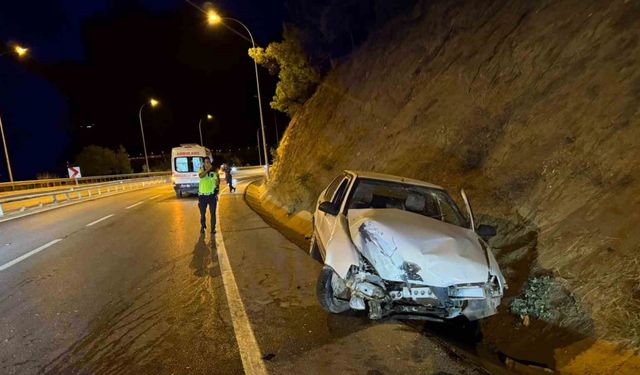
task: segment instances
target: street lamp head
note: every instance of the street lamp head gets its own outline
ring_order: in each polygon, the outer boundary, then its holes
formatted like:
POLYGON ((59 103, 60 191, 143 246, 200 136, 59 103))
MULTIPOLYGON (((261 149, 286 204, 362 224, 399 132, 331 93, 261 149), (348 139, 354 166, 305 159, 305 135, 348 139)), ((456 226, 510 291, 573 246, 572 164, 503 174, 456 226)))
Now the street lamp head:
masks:
POLYGON ((215 25, 221 22, 222 20, 221 16, 215 11, 213 10, 208 10, 207 13, 207 22, 211 25, 215 25))
POLYGON ((22 57, 28 53, 28 48, 23 47, 19 45, 15 45, 13 48, 14 52, 20 57, 22 57))
POLYGON ((208 120, 212 120, 213 118, 213 116, 209 114, 207 114, 207 118, 208 120))
POLYGON ((149 101, 149 102, 152 108, 153 107, 157 107, 155 106, 159 105, 159 101, 153 98, 152 97, 149 101))

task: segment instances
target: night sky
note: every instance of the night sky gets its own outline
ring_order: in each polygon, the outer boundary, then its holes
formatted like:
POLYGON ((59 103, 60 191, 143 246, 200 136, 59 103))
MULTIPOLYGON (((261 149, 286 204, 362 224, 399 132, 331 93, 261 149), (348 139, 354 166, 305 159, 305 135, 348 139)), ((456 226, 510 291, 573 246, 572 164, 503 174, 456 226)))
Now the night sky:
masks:
MULTIPOLYGON (((138 114, 139 106, 152 96, 162 102, 158 108, 142 110, 149 153, 168 152, 179 143, 199 142, 197 125, 199 117, 211 112, 214 122, 202 122, 206 146, 218 149, 255 147, 256 133, 259 123, 253 62, 247 55, 249 43, 221 26, 215 27, 207 25, 204 14, 181 0, 40 0, 3 2, 0 6, 0 45, 4 53, 6 43, 19 42, 31 48, 29 58, 19 61, 12 53, 0 57, 0 115, 4 125, 15 180, 31 179, 39 172, 64 173, 65 166, 83 146, 94 144, 114 148, 121 144, 134 156, 142 152, 138 114)), ((215 1, 214 6, 224 15, 240 19, 252 30, 257 44, 264 46, 271 41, 280 39, 285 13, 283 1, 215 1)), ((275 79, 260 67, 263 106, 268 143, 276 144, 274 121, 278 122, 281 134, 288 120, 279 113, 276 121, 269 105, 275 89, 275 79)), ((8 181, 3 153, 0 165, 0 181, 8 181)))

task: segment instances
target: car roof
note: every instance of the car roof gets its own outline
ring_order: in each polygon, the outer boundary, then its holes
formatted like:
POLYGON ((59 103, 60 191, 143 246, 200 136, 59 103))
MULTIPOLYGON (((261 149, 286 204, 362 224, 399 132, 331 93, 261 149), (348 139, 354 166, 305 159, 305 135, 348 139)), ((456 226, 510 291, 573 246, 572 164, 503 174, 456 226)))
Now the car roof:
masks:
POLYGON ((353 175, 358 178, 363 178, 404 183, 432 188, 443 190, 445 190, 443 187, 423 181, 419 180, 412 179, 404 177, 367 171, 362 171, 346 170, 345 172, 353 175))

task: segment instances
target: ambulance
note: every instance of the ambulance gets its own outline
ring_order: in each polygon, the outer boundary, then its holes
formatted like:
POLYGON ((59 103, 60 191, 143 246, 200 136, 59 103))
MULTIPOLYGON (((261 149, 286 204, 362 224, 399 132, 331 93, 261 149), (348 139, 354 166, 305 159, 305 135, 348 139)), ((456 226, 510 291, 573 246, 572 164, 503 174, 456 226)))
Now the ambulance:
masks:
POLYGON ((171 158, 172 170, 172 180, 177 199, 181 197, 186 193, 193 194, 198 194, 199 179, 198 172, 204 161, 204 158, 207 157, 211 159, 212 155, 210 150, 202 146, 195 144, 183 144, 178 147, 172 148, 171 158))

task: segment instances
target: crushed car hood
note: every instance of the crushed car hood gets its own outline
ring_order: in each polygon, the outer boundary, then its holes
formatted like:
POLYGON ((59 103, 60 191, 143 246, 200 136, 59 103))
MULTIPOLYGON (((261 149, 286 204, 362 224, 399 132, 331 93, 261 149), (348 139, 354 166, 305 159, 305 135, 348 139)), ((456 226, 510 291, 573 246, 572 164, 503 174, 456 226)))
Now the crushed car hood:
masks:
POLYGON ((458 284, 487 282, 489 271, 486 252, 481 246, 476 235, 472 230, 460 227, 418 214, 397 209, 351 209, 348 213, 349 229, 353 243, 360 252, 372 265, 383 279, 418 284, 443 287, 458 284))

